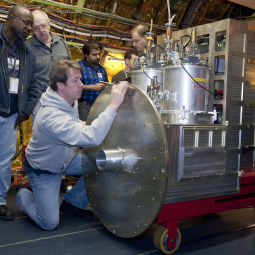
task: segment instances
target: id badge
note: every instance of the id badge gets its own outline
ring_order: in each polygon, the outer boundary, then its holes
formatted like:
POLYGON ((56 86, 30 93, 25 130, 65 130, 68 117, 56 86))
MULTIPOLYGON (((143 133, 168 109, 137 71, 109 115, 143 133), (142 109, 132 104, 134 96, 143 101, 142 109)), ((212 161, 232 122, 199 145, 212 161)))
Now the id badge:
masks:
POLYGON ((98 72, 98 78, 101 79, 103 78, 103 76, 101 72, 98 72))
MULTIPOLYGON (((12 60, 9 58, 8 59, 8 68, 10 69, 14 68, 14 64, 12 60)), ((19 68, 19 60, 16 60, 15 63, 15 70, 17 70, 18 72, 19 68)))
POLYGON ((9 93, 16 94, 18 94, 18 91, 19 79, 15 78, 10 78, 10 82, 9 93))

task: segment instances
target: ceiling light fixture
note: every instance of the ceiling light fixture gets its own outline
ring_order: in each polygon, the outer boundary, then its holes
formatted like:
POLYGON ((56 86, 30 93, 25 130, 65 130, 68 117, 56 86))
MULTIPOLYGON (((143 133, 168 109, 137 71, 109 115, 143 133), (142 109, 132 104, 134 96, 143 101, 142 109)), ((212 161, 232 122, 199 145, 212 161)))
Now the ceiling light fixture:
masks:
POLYGON ((119 62, 123 62, 124 64, 124 59, 121 59, 113 57, 108 57, 109 62, 110 61, 119 62))

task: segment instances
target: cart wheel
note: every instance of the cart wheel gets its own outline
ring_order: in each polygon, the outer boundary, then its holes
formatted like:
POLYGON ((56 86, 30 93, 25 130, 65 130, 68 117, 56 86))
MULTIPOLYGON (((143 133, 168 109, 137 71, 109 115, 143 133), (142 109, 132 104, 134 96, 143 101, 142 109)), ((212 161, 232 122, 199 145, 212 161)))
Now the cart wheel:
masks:
POLYGON ((153 242, 155 247, 159 250, 165 253, 166 254, 171 254, 175 252, 178 248, 181 242, 181 234, 179 229, 177 228, 176 242, 176 246, 174 249, 170 249, 170 251, 167 247, 168 230, 169 229, 163 226, 159 226, 157 230, 155 232, 153 238, 153 242))

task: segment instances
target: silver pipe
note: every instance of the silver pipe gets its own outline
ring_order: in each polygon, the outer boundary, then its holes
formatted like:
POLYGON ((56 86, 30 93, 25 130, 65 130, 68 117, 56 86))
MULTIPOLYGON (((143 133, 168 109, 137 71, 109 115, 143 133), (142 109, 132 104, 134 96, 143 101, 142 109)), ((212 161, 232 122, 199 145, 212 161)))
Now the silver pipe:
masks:
POLYGON ((100 150, 97 152, 96 159, 96 163, 99 170, 114 170, 119 169, 123 167, 123 154, 121 150, 117 149, 108 149, 104 150, 100 150))
POLYGON ((169 35, 167 33, 167 39, 170 40, 171 38, 170 39, 171 33, 171 20, 170 5, 169 0, 167 0, 168 11, 168 15, 169 21, 168 20, 169 28, 169 33, 168 31, 169 35))
MULTIPOLYGON (((81 35, 86 36, 91 36, 102 37, 106 37, 116 39, 120 39, 126 41, 132 41, 132 39, 130 38, 126 38, 122 37, 121 39, 121 37, 105 34, 93 34, 81 32, 74 30, 70 30, 72 29, 65 28, 65 31, 68 32, 81 35)), ((51 23, 51 26, 59 29, 63 30, 63 27, 57 25, 53 23, 51 23)))
POLYGON ((115 14, 116 9, 118 1, 117 0, 114 4, 114 5, 113 9, 112 14, 115 14))
POLYGON ((170 10, 170 5, 169 0, 167 0, 168 12, 168 16, 169 22, 168 20, 169 24, 169 30, 170 28, 171 17, 170 10))

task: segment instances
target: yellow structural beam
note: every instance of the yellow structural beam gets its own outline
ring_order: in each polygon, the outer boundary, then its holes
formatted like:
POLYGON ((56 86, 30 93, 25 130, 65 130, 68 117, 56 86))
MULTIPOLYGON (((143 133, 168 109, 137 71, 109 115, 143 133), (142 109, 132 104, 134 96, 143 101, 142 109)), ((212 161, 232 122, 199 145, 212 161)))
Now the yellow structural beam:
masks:
POLYGON ((85 4, 85 0, 78 0, 78 2, 76 8, 76 12, 81 13, 82 13, 84 4, 85 4))

